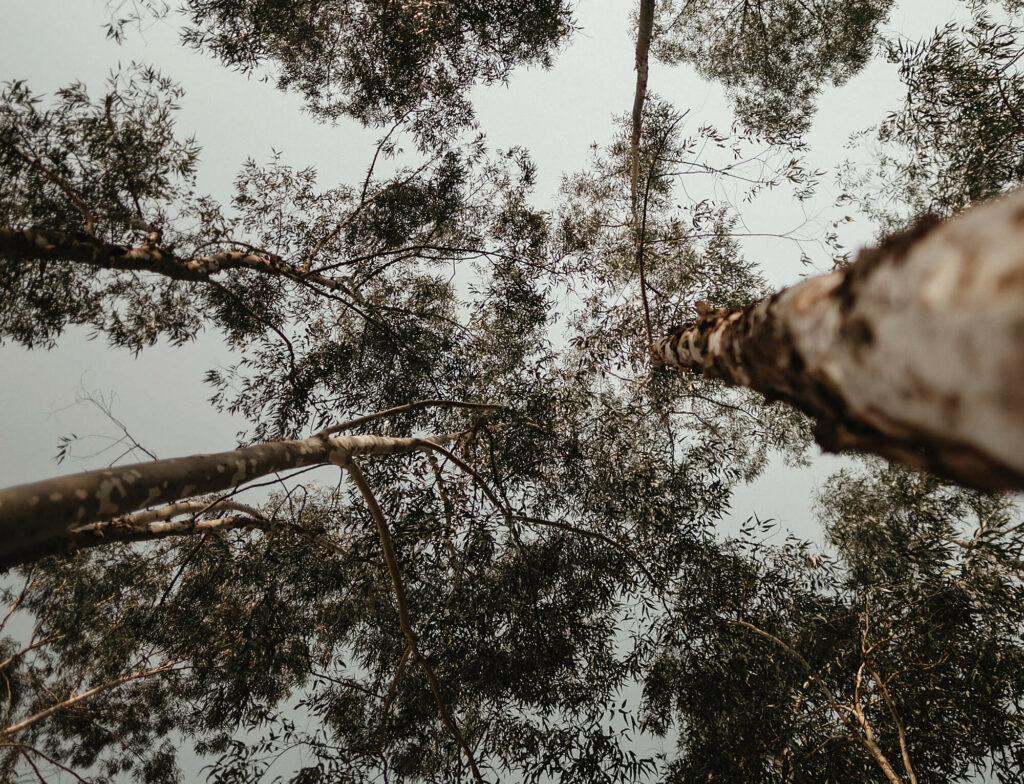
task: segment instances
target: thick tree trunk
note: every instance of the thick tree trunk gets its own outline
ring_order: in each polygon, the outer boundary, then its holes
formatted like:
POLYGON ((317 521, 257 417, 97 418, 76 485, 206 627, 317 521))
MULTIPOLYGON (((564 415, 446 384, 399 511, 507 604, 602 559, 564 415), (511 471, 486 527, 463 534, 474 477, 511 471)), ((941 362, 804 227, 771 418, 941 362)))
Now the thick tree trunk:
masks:
POLYGON ((61 477, 0 490, 0 569, 27 561, 41 553, 58 551, 63 546, 72 546, 89 524, 118 517, 142 508, 176 501, 198 495, 231 491, 249 481, 271 473, 326 463, 346 464, 353 456, 407 453, 430 447, 433 442, 421 439, 354 435, 350 436, 316 436, 303 440, 276 441, 222 453, 161 460, 61 477))
POLYGON ((836 272, 814 277, 733 313, 700 306, 697 322, 675 330, 655 347, 655 362, 759 390, 768 398, 789 402, 816 420, 816 439, 827 451, 865 451, 951 478, 965 485, 987 490, 1024 489, 1024 190, 969 210, 947 221, 928 220, 872 249, 862 251, 856 262, 836 272))

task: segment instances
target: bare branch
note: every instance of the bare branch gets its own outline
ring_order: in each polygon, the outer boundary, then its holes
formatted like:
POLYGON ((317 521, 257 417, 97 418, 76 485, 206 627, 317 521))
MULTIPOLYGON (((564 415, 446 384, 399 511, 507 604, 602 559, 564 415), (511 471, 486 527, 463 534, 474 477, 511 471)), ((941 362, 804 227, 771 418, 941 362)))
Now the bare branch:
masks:
POLYGON ((635 65, 637 74, 632 114, 632 126, 630 154, 631 203, 634 223, 637 223, 639 178, 639 151, 642 129, 643 110, 647 91, 649 51, 653 32, 654 10, 654 0, 641 0, 638 22, 635 65))
POLYGON ((436 399, 425 399, 393 407, 389 409, 362 416, 344 423, 321 430, 317 435, 322 437, 342 432, 375 420, 426 407, 446 407, 487 411, 503 409, 507 407, 501 404, 481 403, 436 399))

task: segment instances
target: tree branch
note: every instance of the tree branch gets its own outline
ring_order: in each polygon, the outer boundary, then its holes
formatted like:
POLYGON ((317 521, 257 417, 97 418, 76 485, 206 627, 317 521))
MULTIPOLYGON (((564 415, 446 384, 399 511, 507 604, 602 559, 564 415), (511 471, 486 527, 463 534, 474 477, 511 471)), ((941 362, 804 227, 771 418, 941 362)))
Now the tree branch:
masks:
POLYGON ((637 75, 632 114, 632 126, 630 152, 631 205, 634 223, 637 223, 639 178, 639 151, 642 129, 643 110, 647 91, 649 51, 653 32, 654 10, 654 0, 641 0, 639 14, 636 46, 635 65, 637 75))
POLYGON ((0 731, 0 742, 10 741, 18 732, 31 726, 51 715, 74 705, 96 694, 119 686, 132 681, 164 673, 170 671, 177 665, 183 662, 185 658, 181 658, 167 662, 151 669, 123 676, 59 702, 23 720, 0 731))
POLYGON ((425 399, 397 406, 357 418, 344 423, 321 430, 317 435, 322 437, 342 432, 375 420, 426 407, 444 407, 487 411, 503 409, 507 407, 500 404, 467 402, 461 401, 437 399, 425 399))
MULTIPOLYGON (((155 504, 163 504, 194 496, 238 489, 249 481, 267 474, 335 462, 344 463, 353 456, 410 453, 423 448, 424 439, 351 435, 268 442, 228 452, 146 462, 56 478, 0 490, 0 570, 43 555, 62 551, 82 527, 155 504)), ((453 436, 442 436, 437 441, 443 441, 453 436)))
POLYGON ((418 639, 412 624, 401 574, 390 531, 381 509, 368 483, 355 461, 349 460, 343 466, 349 473, 364 499, 377 526, 380 541, 395 593, 400 627, 407 640, 412 656, 423 669, 428 681, 443 722, 465 754, 475 780, 480 784, 484 781, 479 771, 473 754, 464 737, 451 716, 441 694, 439 683, 430 664, 418 649, 417 643, 418 639))
POLYGON ((905 728, 901 719, 896 710, 895 706, 884 681, 880 678, 875 670, 869 666, 869 670, 879 689, 889 709, 897 729, 903 763, 911 784, 919 784, 910 759, 906 736, 905 728))

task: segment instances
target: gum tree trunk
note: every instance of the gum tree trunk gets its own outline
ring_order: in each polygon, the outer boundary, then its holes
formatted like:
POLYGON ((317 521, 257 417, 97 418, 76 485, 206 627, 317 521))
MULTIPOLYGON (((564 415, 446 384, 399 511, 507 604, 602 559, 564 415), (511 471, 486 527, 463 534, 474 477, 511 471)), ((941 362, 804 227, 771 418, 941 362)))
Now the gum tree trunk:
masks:
POLYGON ((182 258, 154 244, 135 247, 108 243, 90 235, 35 229, 18 229, 0 226, 0 258, 16 261, 65 261, 85 264, 104 269, 109 269, 152 272, 177 280, 205 282, 218 272, 233 269, 247 269, 263 274, 280 276, 333 290, 348 290, 345 279, 326 277, 294 266, 275 256, 247 252, 225 251, 197 258, 182 258))
POLYGON ((984 490, 1024 489, 1024 190, 942 221, 927 219, 876 248, 862 251, 856 262, 843 269, 807 280, 738 311, 712 310, 699 302, 697 322, 678 329, 654 346, 655 363, 696 372, 760 391, 769 399, 788 402, 816 420, 815 437, 826 451, 867 451, 984 490))
POLYGON ((353 435, 349 436, 316 436, 303 440, 285 440, 266 443, 227 452, 161 460, 59 477, 0 490, 0 569, 72 546, 89 524, 116 518, 143 508, 200 495, 231 491, 256 478, 272 473, 326 463, 346 464, 354 456, 408 453, 427 448, 436 443, 422 439, 353 435))

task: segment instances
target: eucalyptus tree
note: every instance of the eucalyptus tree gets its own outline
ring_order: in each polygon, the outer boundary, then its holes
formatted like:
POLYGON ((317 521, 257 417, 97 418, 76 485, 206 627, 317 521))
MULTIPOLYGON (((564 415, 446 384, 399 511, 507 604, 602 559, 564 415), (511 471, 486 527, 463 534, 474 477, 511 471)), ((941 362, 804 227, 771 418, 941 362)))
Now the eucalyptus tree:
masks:
MULTIPOLYGON (((681 780, 772 769, 785 779, 957 774, 990 754, 1013 773, 1018 678, 999 684, 961 676, 965 660, 991 643, 996 662, 1018 662, 1012 554, 960 537, 961 572, 989 580, 987 594, 947 592, 927 568, 953 569, 948 552, 903 576, 910 555, 896 548, 878 590, 861 554, 872 538, 833 525, 849 576, 824 572, 800 550, 773 553, 717 543, 712 533, 736 482, 756 474, 772 447, 798 460, 806 440, 805 421, 786 407, 760 408, 756 396, 648 367, 654 337, 689 319, 694 301, 756 313, 767 288, 737 247, 731 207, 705 201, 678 207, 678 180, 694 176, 734 177, 760 190, 785 179, 808 188, 813 177, 787 154, 775 168, 758 169, 773 146, 703 125, 686 137, 681 114, 649 95, 641 67, 631 123, 587 172, 568 178, 556 221, 530 203, 534 171, 525 151, 494 152, 464 132, 471 115, 464 94, 475 81, 502 79, 516 62, 544 62, 572 25, 562 4, 454 3, 233 3, 185 2, 186 40, 234 65, 275 76, 325 118, 350 113, 385 134, 362 182, 322 189, 313 171, 249 162, 228 206, 195 192, 196 142, 174 135, 174 83, 148 68, 117 77, 99 101, 75 84, 46 106, 23 83, 9 86, 0 115, 0 169, 11 186, 0 197, 0 336, 31 346, 51 346, 67 324, 84 324, 137 352, 162 335, 184 344, 204 327, 221 331, 238 360, 208 376, 217 405, 246 415, 250 445, 235 453, 128 467, 0 493, 16 524, 46 516, 51 529, 6 557, 19 561, 69 546, 79 549, 24 565, 8 618, 30 617, 28 639, 4 638, 5 722, 0 737, 3 773, 58 769, 103 780, 175 781, 183 737, 208 760, 213 781, 258 781, 290 769, 291 781, 638 780, 667 770, 623 743, 623 731, 683 732, 679 755, 666 772, 681 780), (266 503, 242 502, 234 491, 259 472, 335 461, 348 479, 332 492, 308 487, 291 473, 266 503), (921 701, 948 684, 990 687, 975 715, 969 701, 950 699, 968 732, 936 753, 945 727, 929 733, 921 701), (377 172, 403 132, 416 139, 419 161, 385 177, 377 172), (643 729, 621 701, 636 682, 645 682, 648 708, 643 729), (958 646, 953 670, 918 665, 949 640, 958 646), (978 621, 929 630, 933 615, 954 605, 978 621), (755 167, 701 157, 703 141, 755 167), (850 643, 876 650, 879 656, 849 656, 850 643), (788 722, 784 731, 758 720, 761 712, 788 722), (556 324, 556 302, 573 308, 556 324)), ((836 12, 864 35, 835 42, 821 25, 797 27, 791 51, 815 53, 815 69, 837 80, 861 63, 887 6, 856 4, 836 12)), ((798 129, 815 89, 806 72, 784 71, 778 83, 797 108, 756 115, 774 136, 798 129)), ((686 329, 659 349, 681 360, 686 329)), ((725 315, 701 306, 697 334, 725 315)), ((970 503, 951 504, 943 534, 970 503)), ((911 525, 894 511, 894 538, 911 525)))
POLYGON ((1008 500, 960 490, 903 469, 876 464, 867 469, 833 476, 819 495, 822 518, 839 560, 825 559, 794 540, 778 547, 766 544, 772 525, 750 524, 742 538, 690 576, 691 582, 714 586, 713 593, 679 593, 672 631, 646 682, 646 722, 657 729, 680 725, 679 750, 666 780, 682 782, 717 780, 760 782, 819 781, 907 782, 968 780, 983 774, 1007 783, 1019 779, 1024 761, 1020 717, 1022 643, 1020 539, 1012 534, 1021 521, 1008 500))
MULTIPOLYGON (((740 309, 729 303, 698 300, 684 323, 655 343, 646 288, 647 215, 638 208, 640 188, 639 150, 647 91, 646 66, 647 46, 637 43, 638 77, 634 103, 631 160, 633 274, 639 279, 647 339, 655 366, 689 370, 763 393, 770 400, 784 400, 815 419, 815 438, 826 450, 872 452, 919 469, 937 472, 970 486, 990 490, 1024 489, 1024 402, 1017 393, 1024 361, 1018 338, 1024 328, 1024 298, 1019 282, 1024 271, 1020 231, 1021 195, 989 205, 941 225, 931 214, 906 231, 894 234, 876 249, 865 250, 851 266, 811 279, 740 309)), ((1006 62, 993 78, 1001 98, 1000 118, 1013 115, 1013 104, 1002 85, 1001 73, 1016 62, 1013 33, 980 19, 990 55, 1006 62)), ((971 92, 984 94, 985 88, 971 88, 978 76, 950 70, 971 92)), ((648 17, 640 13, 638 42, 649 39, 648 17)), ((972 116, 987 133, 1006 135, 972 116)), ((916 122, 906 118, 892 121, 898 129, 916 122)), ((1003 184, 1008 175, 996 172, 992 179, 1003 184)), ((945 120, 958 101, 949 100, 945 120)), ((999 155, 1013 157, 1012 145, 999 155)))
MULTIPOLYGON (((661 598, 725 504, 739 470, 730 464, 728 443, 706 437, 684 446, 671 423, 628 406, 584 369, 548 369, 543 384, 512 378, 516 411, 497 410, 471 424, 454 453, 362 460, 365 477, 338 493, 314 493, 296 485, 261 509, 243 508, 218 495, 175 506, 185 521, 172 536, 138 551, 111 543, 28 567, 19 606, 33 615, 33 637, 11 650, 4 675, 14 684, 3 739, 10 767, 26 759, 112 776, 129 771, 142 780, 174 780, 173 732, 187 736, 201 753, 218 758, 210 771, 215 780, 258 780, 268 769, 265 757, 294 747, 316 762, 295 773, 296 780, 462 780, 479 777, 637 780, 656 765, 623 745, 623 725, 608 725, 625 687, 639 677, 663 617, 661 598), (630 628, 636 639, 624 642, 620 629, 630 628)), ((112 540, 148 524, 145 515, 109 525, 112 540)), ((381 426, 380 417, 358 427, 381 426)))
POLYGON ((826 450, 873 452, 918 469, 941 473, 969 486, 989 490, 1024 489, 1024 409, 1020 383, 1024 362, 1019 337, 1024 326, 1024 260, 1020 220, 1024 199, 1020 192, 941 223, 934 217, 860 255, 854 264, 794 285, 739 311, 698 304, 697 319, 660 341, 655 351, 658 360, 670 366, 698 371, 788 401, 816 419, 815 437, 826 450))
POLYGON ((899 63, 899 76, 906 88, 904 103, 876 127, 862 135, 862 141, 873 141, 875 154, 870 168, 850 173, 848 184, 862 208, 888 231, 901 228, 912 218, 930 213, 946 217, 969 205, 998 195, 1022 182, 1024 167, 1021 151, 1024 117, 1024 80, 1018 68, 1022 50, 1020 22, 1015 16, 998 21, 990 11, 974 3, 970 24, 947 23, 930 37, 913 44, 900 39, 887 43, 886 54, 891 61, 899 63))

